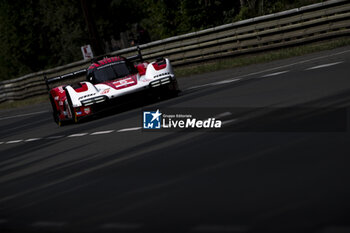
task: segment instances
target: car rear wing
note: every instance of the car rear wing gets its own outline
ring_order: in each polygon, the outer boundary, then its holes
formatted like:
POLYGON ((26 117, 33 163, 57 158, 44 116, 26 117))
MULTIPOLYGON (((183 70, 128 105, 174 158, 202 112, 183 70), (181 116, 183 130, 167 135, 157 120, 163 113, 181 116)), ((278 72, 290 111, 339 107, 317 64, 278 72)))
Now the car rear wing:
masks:
POLYGON ((143 63, 143 59, 140 47, 138 46, 137 45, 137 50, 138 54, 125 58, 130 61, 139 61, 143 63))
MULTIPOLYGON (((138 45, 137 48, 137 53, 138 54, 127 57, 124 57, 128 60, 132 62, 139 61, 143 63, 143 59, 140 47, 138 45)), ((121 56, 117 54, 115 55, 102 55, 95 57, 91 60, 91 63, 95 63, 105 58, 116 56, 121 56)))
POLYGON ((47 78, 47 76, 44 76, 45 83, 48 91, 50 91, 50 87, 49 84, 53 83, 67 79, 75 78, 81 76, 87 72, 87 69, 84 69, 69 73, 63 75, 50 78, 47 78))

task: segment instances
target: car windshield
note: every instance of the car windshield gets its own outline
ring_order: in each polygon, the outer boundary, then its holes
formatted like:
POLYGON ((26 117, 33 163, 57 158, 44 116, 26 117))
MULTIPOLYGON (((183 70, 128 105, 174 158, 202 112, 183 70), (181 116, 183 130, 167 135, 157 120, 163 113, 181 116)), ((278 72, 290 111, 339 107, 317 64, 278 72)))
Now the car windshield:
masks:
POLYGON ((104 82, 106 81, 113 80, 127 76, 127 75, 136 73, 132 66, 128 64, 124 61, 120 61, 118 62, 110 63, 97 68, 93 73, 95 83, 99 83, 104 82))

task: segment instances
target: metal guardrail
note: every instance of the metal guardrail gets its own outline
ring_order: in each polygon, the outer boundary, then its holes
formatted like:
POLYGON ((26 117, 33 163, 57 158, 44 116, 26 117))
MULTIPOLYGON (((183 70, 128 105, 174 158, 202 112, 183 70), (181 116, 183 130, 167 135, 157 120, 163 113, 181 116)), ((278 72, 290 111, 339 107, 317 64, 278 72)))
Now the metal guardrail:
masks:
MULTIPOLYGON (((161 56, 168 57, 172 62, 173 66, 180 66, 202 61, 226 57, 230 56, 295 45, 326 39, 331 37, 350 36, 350 0, 329 0, 329 1, 268 15, 241 21, 183 35, 152 42, 140 46, 144 60, 151 60, 161 56)), ((9 100, 18 100, 47 93, 43 76, 53 77, 85 68, 92 62, 89 60, 84 60, 51 69, 31 74, 15 79, 0 82, 0 103, 9 100)), ((106 54, 110 56, 116 55, 129 56, 137 53, 137 46, 106 54)), ((84 80, 82 77, 72 81, 84 80)))

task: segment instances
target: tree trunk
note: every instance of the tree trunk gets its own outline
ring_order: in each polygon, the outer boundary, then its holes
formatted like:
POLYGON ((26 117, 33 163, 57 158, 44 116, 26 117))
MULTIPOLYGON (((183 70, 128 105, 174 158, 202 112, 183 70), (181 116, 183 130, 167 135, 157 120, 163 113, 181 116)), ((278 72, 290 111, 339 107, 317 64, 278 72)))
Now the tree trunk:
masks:
POLYGON ((102 45, 96 26, 95 21, 92 16, 91 13, 91 9, 90 5, 87 4, 86 0, 80 0, 81 5, 86 23, 88 28, 90 41, 93 52, 95 56, 98 56, 104 54, 104 51, 102 45))

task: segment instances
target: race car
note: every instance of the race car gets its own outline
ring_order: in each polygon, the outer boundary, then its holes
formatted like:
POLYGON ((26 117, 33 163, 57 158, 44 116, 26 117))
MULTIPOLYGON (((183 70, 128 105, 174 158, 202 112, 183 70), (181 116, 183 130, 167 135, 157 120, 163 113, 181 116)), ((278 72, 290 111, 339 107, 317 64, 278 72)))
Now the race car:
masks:
POLYGON ((160 58, 151 63, 143 62, 134 65, 132 61, 136 58, 141 57, 137 55, 129 58, 119 56, 111 57, 106 57, 101 60, 94 62, 86 69, 48 79, 45 76, 45 81, 49 92, 49 96, 53 111, 54 121, 60 126, 65 122, 72 121, 76 123, 86 117, 101 111, 111 105, 118 104, 122 98, 124 100, 130 96, 139 93, 149 93, 177 95, 179 91, 178 85, 169 59, 165 58, 160 58), (81 82, 71 85, 62 85, 50 89, 49 85, 50 83, 77 76, 83 73, 86 73, 86 81, 81 82))

